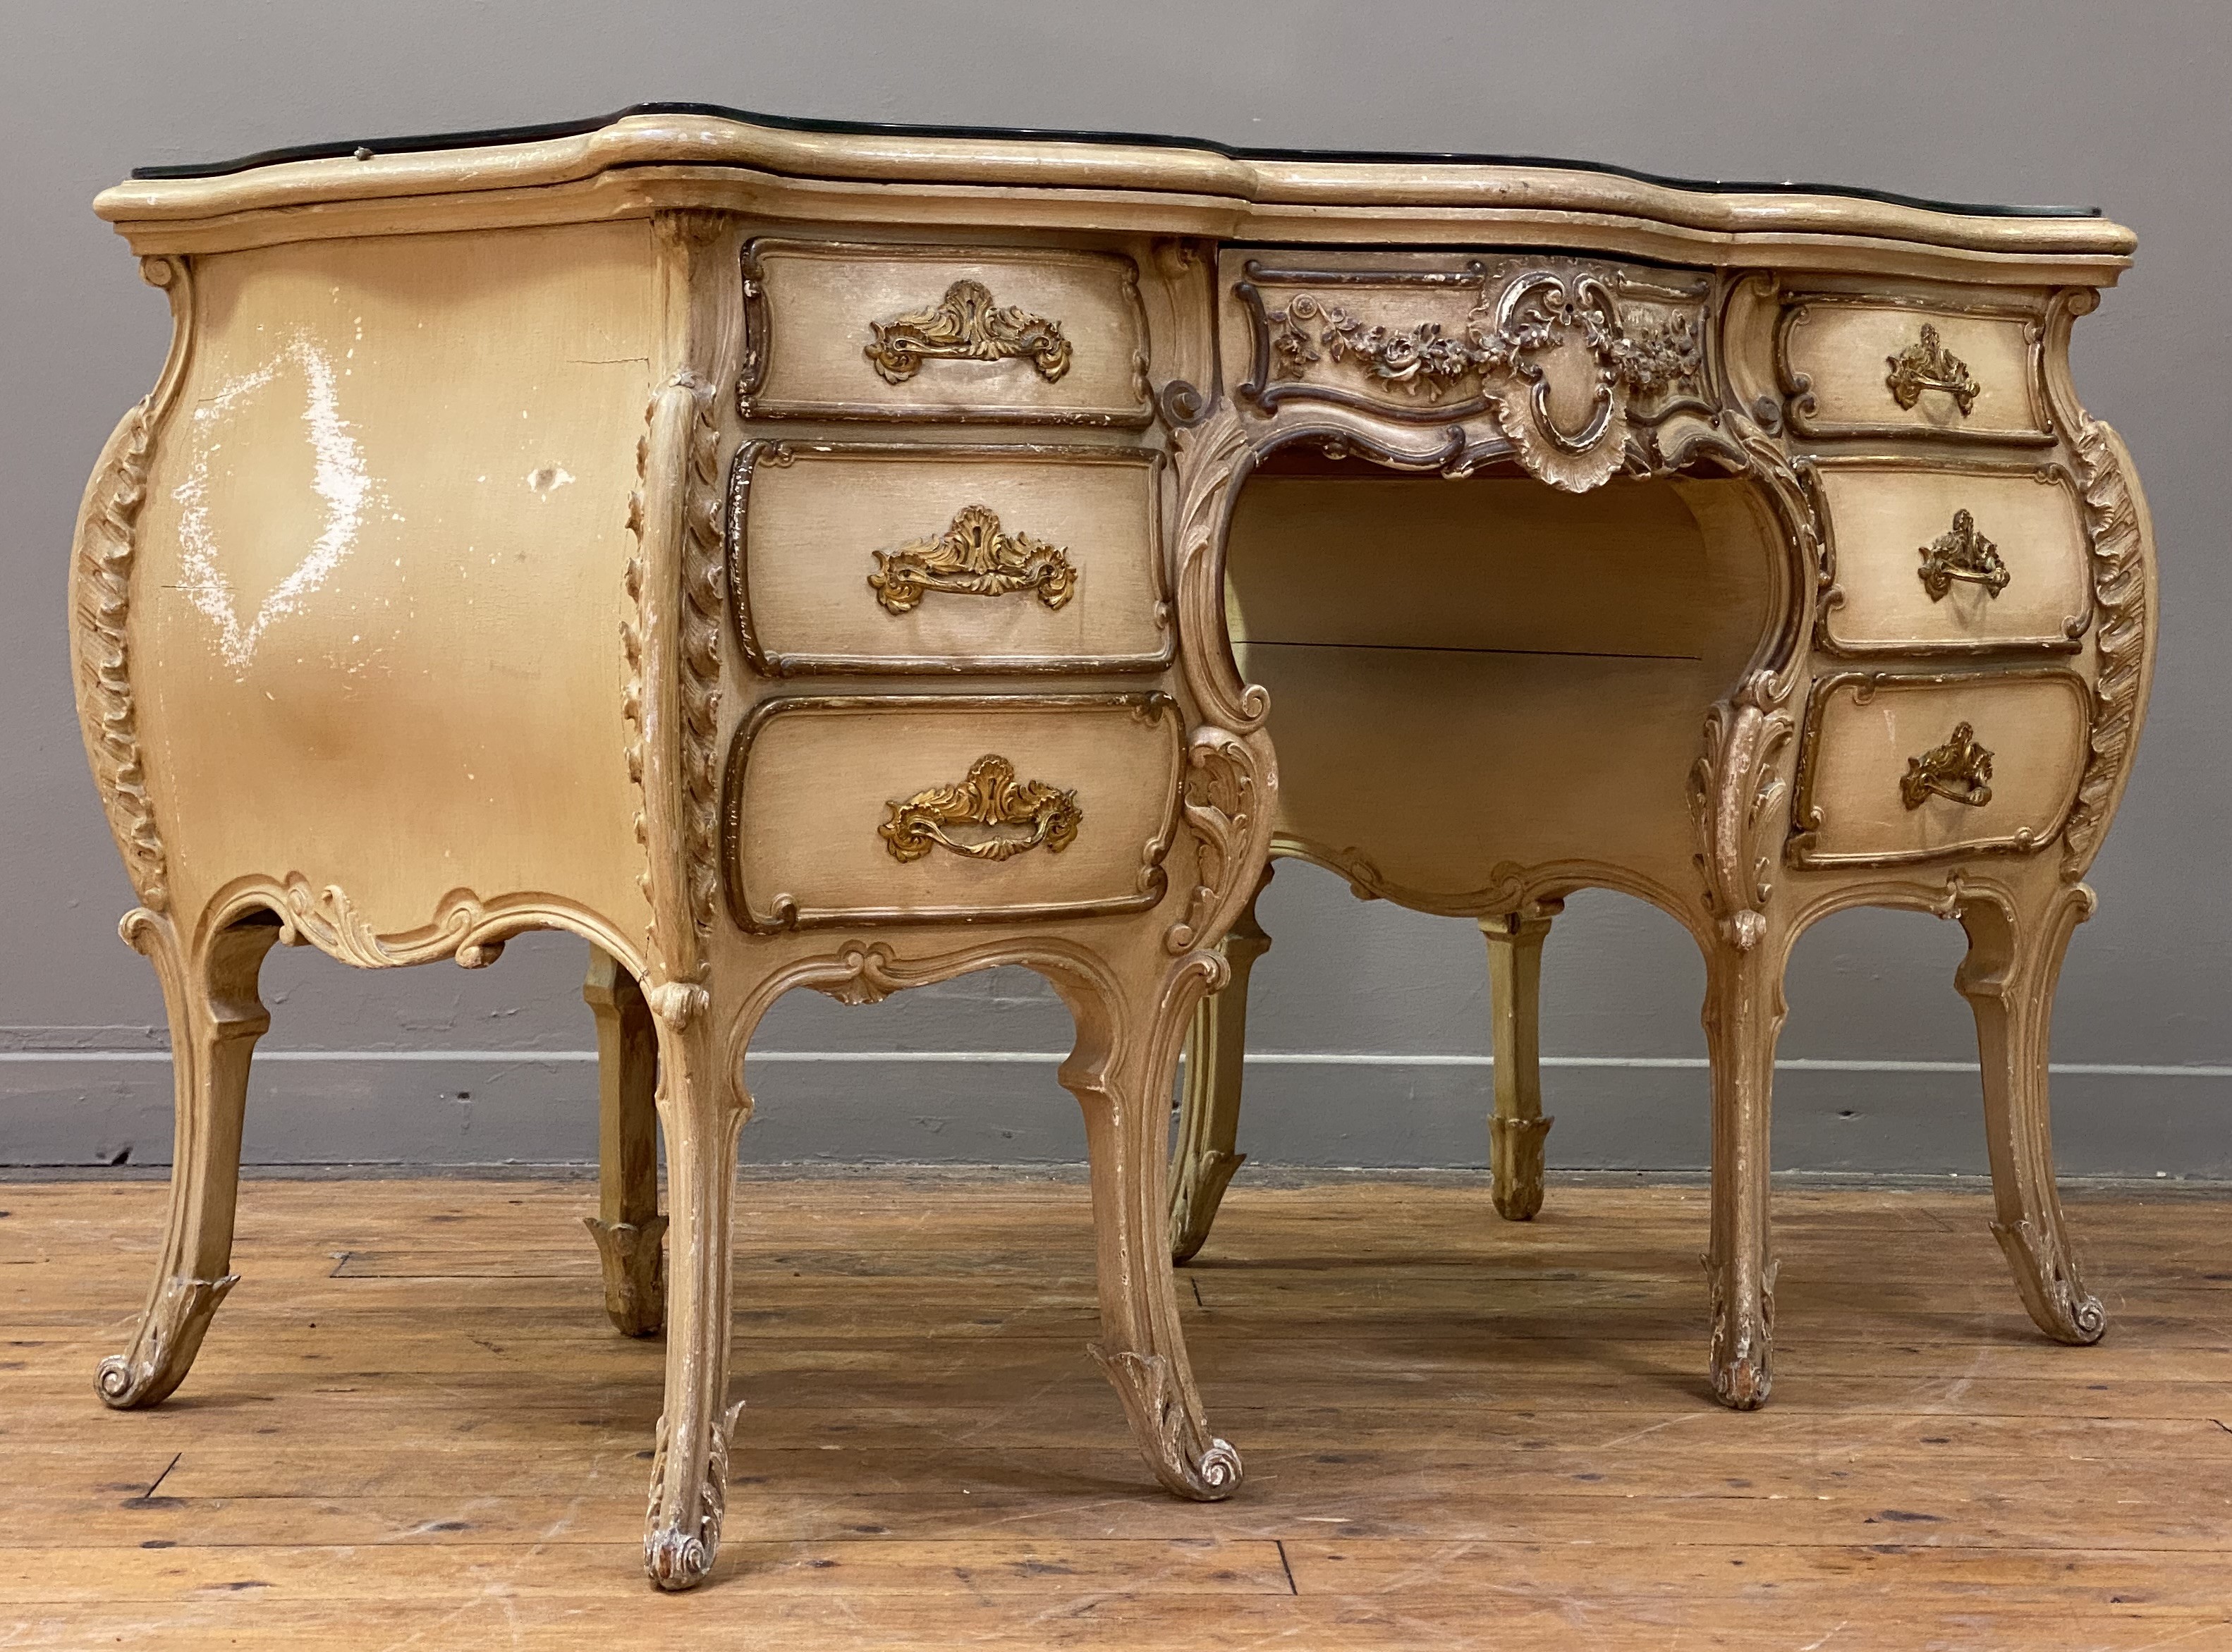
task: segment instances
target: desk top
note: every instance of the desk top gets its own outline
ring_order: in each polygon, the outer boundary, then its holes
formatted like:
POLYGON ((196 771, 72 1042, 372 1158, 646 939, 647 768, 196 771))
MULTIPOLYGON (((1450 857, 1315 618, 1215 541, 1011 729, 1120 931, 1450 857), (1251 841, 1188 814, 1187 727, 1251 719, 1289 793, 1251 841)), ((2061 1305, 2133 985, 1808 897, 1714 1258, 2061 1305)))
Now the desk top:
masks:
MULTIPOLYGON (((1177 137, 842 123, 766 116, 702 104, 659 103, 569 124, 302 146, 210 164, 144 167, 98 198, 95 207, 146 251, 207 250, 270 239, 223 233, 211 220, 273 210, 319 207, 321 218, 347 219, 349 204, 449 201, 479 196, 484 209, 525 188, 596 198, 568 217, 632 216, 662 208, 710 205, 781 215, 858 216, 843 203, 872 191, 888 216, 895 185, 909 191, 918 222, 929 198, 975 198, 979 221, 989 193, 1018 225, 1299 242, 1446 245, 1470 239, 1629 243, 1632 255, 1708 264, 1804 263, 1807 243, 1833 236, 1995 258, 2073 260, 2093 283, 2126 263, 2136 237, 2092 209, 1943 204, 1881 191, 1791 183, 1704 183, 1589 162, 1452 154, 1351 153, 1246 148, 1177 137), (208 229, 188 245, 156 226, 208 229)), ((378 232, 371 223, 326 229, 298 224, 286 235, 378 232)))

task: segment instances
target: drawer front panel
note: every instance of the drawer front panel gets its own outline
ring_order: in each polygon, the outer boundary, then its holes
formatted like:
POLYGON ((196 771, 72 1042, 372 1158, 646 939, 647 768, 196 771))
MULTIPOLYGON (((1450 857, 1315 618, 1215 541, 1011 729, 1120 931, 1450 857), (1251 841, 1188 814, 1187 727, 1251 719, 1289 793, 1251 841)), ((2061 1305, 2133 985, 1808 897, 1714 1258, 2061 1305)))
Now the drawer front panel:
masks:
POLYGON ((2069 475, 2057 467, 2012 470, 1923 469, 1894 462, 1827 463, 1815 471, 1831 539, 1834 588, 1821 616, 1823 646, 1835 652, 1953 653, 2011 648, 2076 649, 2090 619, 2092 586, 2080 505, 2069 475))
POLYGON ((1145 670, 1168 664, 1172 639, 1162 586, 1156 494, 1159 456, 1140 449, 924 448, 754 444, 740 450, 731 473, 728 532, 732 603, 746 656, 763 672, 1145 670))
POLYGON ((2074 800, 2086 753, 2092 692, 2078 673, 2056 668, 2033 671, 1938 677, 1846 674, 1817 681, 1811 703, 1799 777, 1791 859, 1801 865, 1885 865, 1979 852, 2021 852, 2042 846, 2058 833, 2074 800))
POLYGON ((1793 306, 1783 316, 1781 342, 1781 368, 1792 430, 1803 436, 1927 436, 2005 443, 2048 443, 2054 438, 2038 372, 2039 322, 2023 314, 1956 312, 1816 298, 1793 306))
POLYGON ((948 418, 1131 425, 1148 423, 1147 340, 1134 266, 1121 256, 1068 252, 808 243, 760 239, 745 249, 746 341, 742 399, 749 415, 879 418, 948 418))
POLYGON ((762 931, 821 925, 1071 917, 1145 909, 1162 898, 1163 862, 1177 828, 1182 765, 1180 716, 1167 696, 1144 694, 1020 696, 875 696, 780 699, 764 703, 739 731, 730 756, 723 794, 724 876, 730 913, 742 927, 762 931))

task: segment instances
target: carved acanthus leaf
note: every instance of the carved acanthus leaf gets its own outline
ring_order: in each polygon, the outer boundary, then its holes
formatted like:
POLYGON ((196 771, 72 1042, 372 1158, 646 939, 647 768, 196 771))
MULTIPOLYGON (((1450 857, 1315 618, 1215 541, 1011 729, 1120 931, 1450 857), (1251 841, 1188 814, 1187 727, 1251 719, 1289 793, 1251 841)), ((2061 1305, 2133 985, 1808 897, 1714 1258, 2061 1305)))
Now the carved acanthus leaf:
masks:
POLYGON ((1257 826, 1260 808, 1255 752, 1248 742, 1220 728, 1197 729, 1189 741, 1183 813, 1197 840, 1196 879, 1182 920, 1165 931, 1165 946, 1172 956, 1182 954, 1197 944, 1230 893, 1257 826))
POLYGON ((2088 534, 2096 610, 2095 643, 2098 663, 2087 760, 2063 834, 2065 873, 2080 875, 2096 850, 2112 803, 2128 767, 2142 708, 2140 692, 2145 658, 2146 571, 2139 515, 2107 425, 2087 418, 2077 426, 2074 445, 2088 534))
POLYGON ((1776 806, 1785 788, 1779 761, 1794 732, 1794 721, 1788 710, 1796 682, 1763 671, 1750 674, 1730 698, 1716 705, 1707 717, 1704 750, 1691 772, 1690 806, 1700 848, 1694 858, 1704 877, 1706 909, 1738 950, 1749 950, 1763 935, 1781 816, 1776 806))
POLYGON ((730 1441, 745 1403, 737 1401, 710 1425, 706 1461, 698 1480, 698 1506, 693 1511, 668 1511, 665 1506, 670 1422, 663 1412, 658 1422, 645 1536, 645 1558, 647 1571, 661 1589, 685 1590, 702 1581, 711 1568, 723 1519, 730 1441))

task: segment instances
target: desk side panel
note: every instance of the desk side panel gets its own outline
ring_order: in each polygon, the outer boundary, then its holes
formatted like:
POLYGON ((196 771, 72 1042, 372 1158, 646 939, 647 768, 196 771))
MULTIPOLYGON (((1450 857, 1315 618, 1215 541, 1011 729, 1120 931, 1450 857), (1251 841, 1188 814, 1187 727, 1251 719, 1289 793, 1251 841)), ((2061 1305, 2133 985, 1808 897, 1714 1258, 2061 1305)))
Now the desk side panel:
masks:
POLYGON ((157 439, 140 530, 132 618, 133 668, 152 800, 168 851, 182 921, 233 879, 299 876, 315 891, 337 884, 363 922, 383 936, 425 927, 452 891, 575 904, 638 940, 646 922, 622 706, 630 502, 652 375, 653 262, 647 226, 621 224, 292 243, 196 260, 188 375, 157 439))

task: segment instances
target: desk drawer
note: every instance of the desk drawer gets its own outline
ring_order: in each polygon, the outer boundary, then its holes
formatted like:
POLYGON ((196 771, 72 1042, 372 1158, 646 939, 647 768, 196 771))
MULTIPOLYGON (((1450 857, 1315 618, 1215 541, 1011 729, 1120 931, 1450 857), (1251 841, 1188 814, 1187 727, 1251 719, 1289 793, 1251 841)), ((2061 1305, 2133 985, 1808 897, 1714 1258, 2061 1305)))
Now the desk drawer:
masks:
POLYGON ((1003 697, 930 696, 786 698, 763 703, 739 731, 729 758, 723 802, 724 881, 730 915, 743 927, 761 931, 820 925, 1072 917, 1147 909, 1162 898, 1164 860, 1177 829, 1182 771, 1180 715, 1168 696, 1096 694, 1003 697))
POLYGON ((1821 641, 1833 653, 1956 653, 2023 648, 2075 651, 2090 621, 2092 602, 2088 552, 2079 499, 2068 472, 2054 466, 1995 469, 1921 466, 1898 461, 1821 461, 1815 474, 1830 536, 1833 587, 1821 613, 1821 641))
POLYGON ((748 416, 860 418, 939 418, 1126 425, 1148 424, 1147 337, 1134 266, 1122 256, 1061 251, 812 243, 759 239, 743 252, 746 339, 740 399, 748 416))
POLYGON ((2042 846, 2059 832, 2074 800, 2086 752, 2092 691, 2074 671, 2049 668, 2018 672, 1929 676, 1847 673, 1817 680, 1811 700, 1798 778, 1791 859, 1801 865, 1884 865, 1982 852, 2025 852, 2042 846))
POLYGON ((1146 450, 1100 448, 917 447, 755 443, 741 450, 731 472, 727 534, 733 605, 745 654, 762 673, 1149 670, 1168 664, 1172 639, 1162 581, 1156 493, 1160 457, 1146 450))
POLYGON ((1911 436, 2020 444, 2045 444, 2054 439, 2038 366, 2042 325, 2035 316, 2019 311, 1943 310, 1814 295, 1785 311, 1779 350, 1792 430, 1802 436, 1911 436))

